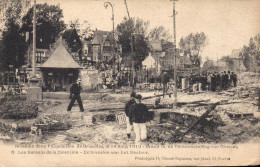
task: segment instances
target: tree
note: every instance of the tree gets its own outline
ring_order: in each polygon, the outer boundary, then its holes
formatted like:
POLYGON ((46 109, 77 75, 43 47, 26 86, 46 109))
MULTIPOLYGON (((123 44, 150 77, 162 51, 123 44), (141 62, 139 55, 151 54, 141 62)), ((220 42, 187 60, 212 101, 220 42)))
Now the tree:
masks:
POLYGON ((118 37, 119 41, 122 46, 122 51, 123 53, 127 53, 131 52, 131 37, 134 32, 134 21, 135 20, 131 19, 130 20, 125 17, 124 17, 123 21, 117 26, 118 37))
POLYGON ((8 0, 4 1, 0 1, 0 13, 1 13, 3 17, 0 21, 1 26, 0 30, 1 30, 2 41, 1 46, 0 63, 2 67, 1 70, 7 70, 9 65, 14 65, 15 68, 18 68, 24 64, 24 55, 27 49, 27 47, 24 41, 22 34, 20 30, 21 20, 21 18, 27 10, 30 4, 30 0, 23 0, 19 1, 13 0, 8 0))
POLYGON ((161 26, 159 26, 154 28, 150 31, 150 32, 148 36, 149 39, 154 40, 169 41, 172 37, 169 32, 169 30, 166 30, 165 27, 161 26))
POLYGON ((62 36, 66 41, 68 45, 68 46, 71 50, 73 52, 78 54, 80 59, 83 57, 81 57, 82 49, 82 43, 78 34, 76 30, 77 29, 68 29, 67 31, 66 29, 62 36))
POLYGON ((185 55, 189 55, 190 57, 191 62, 196 66, 200 66, 201 59, 201 55, 200 55, 202 51, 203 47, 205 47, 207 44, 207 39, 206 35, 202 32, 194 34, 192 33, 185 37, 183 37, 180 39, 179 46, 181 50, 185 55))
POLYGON ((14 65, 15 68, 17 68, 21 67, 24 63, 24 57, 27 48, 23 38, 20 34, 19 27, 20 29, 19 25, 12 21, 6 25, 8 29, 3 32, 2 56, 0 59, 2 66, 3 64, 3 69, 7 69, 9 65, 14 65))
POLYGON ((25 14, 28 10, 30 6, 31 2, 31 0, 1 0, 0 3, 0 17, 1 15, 0 24, 0 37, 5 29, 6 31, 6 24, 12 22, 19 25, 20 26, 22 21, 21 20, 21 19, 25 14))
POLYGON ((88 21, 86 21, 80 22, 79 19, 74 19, 76 20, 69 21, 69 27, 76 30, 81 39, 83 39, 89 41, 93 38, 94 32, 94 31, 91 27, 91 26, 88 21))
POLYGON ((255 36, 250 38, 248 46, 244 45, 242 49, 239 54, 242 59, 245 66, 248 71, 255 71, 256 73, 257 66, 260 66, 260 34, 258 34, 255 36))
POLYGON ((145 59, 149 52, 149 48, 147 42, 147 41, 143 35, 138 35, 133 39, 135 39, 134 42, 134 47, 135 45, 134 50, 135 51, 134 60, 136 61, 135 68, 137 68, 141 67, 142 63, 143 60, 145 59))
POLYGON ((141 66, 142 62, 148 54, 149 50, 148 46, 148 42, 147 38, 149 22, 143 20, 139 18, 135 18, 127 19, 125 16, 123 20, 117 27, 118 37, 119 41, 122 46, 122 51, 124 55, 131 53, 131 39, 132 37, 133 45, 133 49, 135 54, 131 57, 135 60, 135 68, 139 68, 141 66))
MULTIPOLYGON (((37 48, 49 48, 50 44, 54 43, 55 42, 57 37, 61 32, 65 30, 66 26, 63 20, 62 21, 63 15, 63 14, 62 10, 59 5, 49 5, 46 3, 44 4, 37 4, 36 7, 36 20, 37 24, 36 33, 37 34, 36 38, 36 42, 37 48)), ((23 32, 32 32, 33 7, 27 13, 22 19, 23 22, 22 29, 23 32)), ((32 35, 30 35, 29 42, 33 41, 32 40, 32 35)))

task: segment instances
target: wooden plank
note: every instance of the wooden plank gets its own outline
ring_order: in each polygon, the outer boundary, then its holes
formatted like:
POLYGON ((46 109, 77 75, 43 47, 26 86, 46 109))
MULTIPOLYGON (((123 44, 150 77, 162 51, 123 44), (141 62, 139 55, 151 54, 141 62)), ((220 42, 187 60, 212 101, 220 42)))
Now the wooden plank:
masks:
POLYGON ((153 96, 143 97, 142 100, 150 99, 153 98, 162 96, 167 95, 171 96, 170 95, 174 93, 168 93, 166 94, 162 94, 153 96))
POLYGON ((194 129, 196 125, 197 125, 204 119, 208 116, 210 112, 216 108, 216 106, 220 104, 220 102, 218 102, 213 104, 212 104, 205 113, 204 113, 190 126, 185 132, 181 134, 180 131, 177 132, 175 136, 175 138, 176 136, 178 140, 180 140, 187 134, 194 129))

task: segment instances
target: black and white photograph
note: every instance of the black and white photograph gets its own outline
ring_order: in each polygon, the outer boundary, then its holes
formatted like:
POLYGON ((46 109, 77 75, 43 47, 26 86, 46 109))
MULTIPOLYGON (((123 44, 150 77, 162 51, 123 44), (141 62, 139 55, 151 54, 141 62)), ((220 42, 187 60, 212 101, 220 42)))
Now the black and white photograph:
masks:
POLYGON ((0 151, 0 166, 90 166, 175 165, 260 165, 260 74, 260 0, 254 0, 0 0, 0 151))

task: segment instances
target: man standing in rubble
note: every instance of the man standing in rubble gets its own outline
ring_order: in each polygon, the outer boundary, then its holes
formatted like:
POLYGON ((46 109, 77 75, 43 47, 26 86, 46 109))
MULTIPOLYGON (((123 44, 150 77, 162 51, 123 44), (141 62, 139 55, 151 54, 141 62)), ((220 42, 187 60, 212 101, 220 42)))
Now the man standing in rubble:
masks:
POLYGON ((233 71, 232 74, 232 78, 233 86, 236 87, 237 85, 237 76, 233 71))
MULTIPOLYGON (((167 84, 169 81, 169 77, 167 73, 168 72, 164 72, 162 75, 163 91, 163 98, 166 93, 167 95, 167 84)), ((177 85, 177 82, 176 83, 177 85)))
POLYGON ((132 120, 135 134, 136 137, 135 142, 138 143, 147 139, 147 134, 146 123, 148 119, 148 111, 147 106, 142 103, 141 104, 142 97, 139 93, 137 96, 136 94, 137 103, 132 105, 131 104, 130 111, 130 119, 132 120))
POLYGON ((224 90, 227 90, 228 86, 228 75, 225 70, 223 76, 223 80, 224 84, 223 82, 224 86, 224 90))
POLYGON ((125 108, 126 119, 127 131, 127 136, 130 140, 131 137, 132 123, 129 117, 130 117, 130 108, 132 104, 136 104, 135 98, 136 94, 135 92, 132 92, 130 96, 130 100, 126 103, 125 108))
POLYGON ((67 109, 67 111, 71 111, 71 109, 77 99, 77 101, 81 112, 84 112, 84 110, 82 102, 80 95, 81 89, 81 79, 77 79, 77 82, 73 84, 70 90, 70 94, 71 100, 69 105, 67 109))

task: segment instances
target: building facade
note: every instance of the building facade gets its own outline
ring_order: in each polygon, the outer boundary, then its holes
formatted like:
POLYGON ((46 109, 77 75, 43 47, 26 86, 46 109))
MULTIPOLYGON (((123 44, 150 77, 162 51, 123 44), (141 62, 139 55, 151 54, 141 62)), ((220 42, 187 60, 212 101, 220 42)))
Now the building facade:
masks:
POLYGON ((83 45, 83 52, 85 59, 86 60, 94 63, 103 62, 108 62, 115 58, 117 59, 120 55, 121 58, 122 50, 121 46, 116 39, 115 41, 114 39, 113 32, 97 30, 97 28, 94 33, 93 38, 91 41, 86 41, 84 40, 82 41, 83 45))

